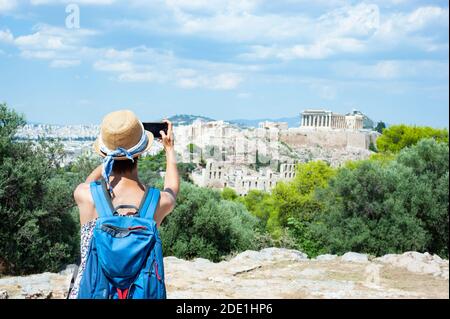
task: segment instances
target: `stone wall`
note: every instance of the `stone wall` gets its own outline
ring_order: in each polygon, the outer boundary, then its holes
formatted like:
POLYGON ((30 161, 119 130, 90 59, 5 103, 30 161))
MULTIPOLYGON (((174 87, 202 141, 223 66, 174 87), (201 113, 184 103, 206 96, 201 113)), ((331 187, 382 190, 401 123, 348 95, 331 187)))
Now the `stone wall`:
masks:
POLYGON ((371 142, 375 142, 378 136, 376 132, 341 130, 330 130, 308 129, 296 128, 298 129, 290 129, 280 133, 280 140, 294 148, 309 147, 335 148, 342 149, 349 148, 347 147, 353 148, 368 149, 371 142))

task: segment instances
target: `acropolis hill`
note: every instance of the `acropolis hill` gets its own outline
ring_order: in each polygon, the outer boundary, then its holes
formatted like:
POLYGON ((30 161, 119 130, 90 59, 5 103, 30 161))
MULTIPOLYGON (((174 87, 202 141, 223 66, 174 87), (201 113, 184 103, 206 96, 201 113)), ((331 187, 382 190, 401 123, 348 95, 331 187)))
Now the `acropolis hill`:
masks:
MULTIPOLYGON (((296 164, 317 160, 322 160, 333 166, 339 166, 350 160, 358 160, 368 158, 372 153, 368 147, 376 142, 378 133, 369 128, 364 128, 363 122, 364 118, 363 114, 357 111, 344 115, 321 109, 307 109, 302 112, 298 118, 299 127, 289 127, 288 123, 264 121, 256 128, 246 128, 224 121, 215 121, 204 117, 196 118, 192 116, 177 116, 173 118, 181 119, 174 128, 176 147, 180 162, 197 164, 197 168, 192 173, 192 181, 199 186, 221 189, 228 187, 232 188, 240 195, 244 195, 253 189, 269 191, 280 181, 287 181, 295 177, 296 164)), ((99 125, 80 125, 62 126, 35 124, 28 124, 15 136, 19 139, 30 139, 35 140, 39 137, 57 138, 62 141, 68 154, 67 161, 71 161, 82 154, 91 153, 91 147, 99 132, 99 125)), ((156 143, 150 153, 154 154, 162 148, 156 143)))
POLYGON ((261 122, 258 128, 242 129, 223 121, 206 122, 201 120, 196 121, 190 125, 183 125, 176 128, 177 152, 182 154, 182 162, 207 163, 193 172, 192 176, 194 183, 200 186, 222 189, 226 187, 232 188, 240 195, 244 195, 253 189, 269 191, 280 181, 286 181, 295 177, 295 164, 315 160, 323 160, 334 166, 339 166, 350 160, 364 159, 370 156, 369 145, 375 144, 379 133, 363 128, 363 115, 355 110, 352 114, 342 115, 324 110, 305 110, 301 115, 301 126, 296 128, 289 128, 287 123, 281 122, 261 122))

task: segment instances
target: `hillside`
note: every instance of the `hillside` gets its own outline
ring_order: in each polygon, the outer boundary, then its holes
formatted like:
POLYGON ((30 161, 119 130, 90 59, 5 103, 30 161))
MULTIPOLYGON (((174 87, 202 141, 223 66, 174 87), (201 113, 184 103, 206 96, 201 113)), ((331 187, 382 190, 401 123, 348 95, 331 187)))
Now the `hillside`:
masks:
MULTIPOLYGON (((361 298, 365 299, 380 298, 449 298, 449 262, 434 255, 411 252, 400 255, 390 255, 373 259, 366 255, 351 253, 340 256, 324 255, 314 259, 308 259, 306 255, 298 251, 275 248, 269 248, 261 251, 246 251, 227 261, 216 264, 204 259, 187 261, 172 257, 165 258, 166 278, 169 299, 203 299, 207 298, 218 299, 241 298, 295 298, 322 299, 361 298)), ((71 267, 59 274, 44 274, 25 277, 13 277, 0 279, 0 298, 26 298, 31 299, 54 298, 64 298, 67 286, 71 278, 71 267)))
POLYGON ((175 125, 173 126, 186 125, 191 125, 195 120, 200 119, 206 122, 214 121, 216 120, 207 117, 195 115, 180 114, 182 115, 176 115, 169 117, 169 120, 175 125))

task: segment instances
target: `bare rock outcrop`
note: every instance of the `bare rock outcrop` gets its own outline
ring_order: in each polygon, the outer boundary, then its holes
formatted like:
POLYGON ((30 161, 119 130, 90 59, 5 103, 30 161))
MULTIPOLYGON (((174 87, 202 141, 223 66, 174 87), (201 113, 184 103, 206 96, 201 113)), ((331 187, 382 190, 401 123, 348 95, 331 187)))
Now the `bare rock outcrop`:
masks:
POLYGON ((448 280, 449 278, 449 261, 441 259, 438 255, 431 255, 428 253, 423 254, 415 252, 407 252, 401 255, 396 255, 392 254, 388 255, 375 259, 375 261, 385 264, 391 265, 396 267, 400 267, 406 269, 411 272, 415 273, 424 274, 428 274, 432 275, 436 277, 441 277, 448 280))
MULTIPOLYGON (((275 248, 270 248, 260 251, 247 251, 217 264, 201 258, 187 261, 172 257, 165 257, 166 281, 169 298, 194 299, 210 298, 215 299, 242 298, 250 299, 259 298, 430 298, 449 298, 448 261, 426 253, 409 252, 399 255, 388 255, 374 259, 367 255, 355 253, 348 253, 342 256, 326 255, 311 259, 299 251, 275 248)), ((47 273, 24 277, 0 278, 0 299, 58 299, 65 298, 73 269, 70 265, 66 270, 58 274, 47 273)))

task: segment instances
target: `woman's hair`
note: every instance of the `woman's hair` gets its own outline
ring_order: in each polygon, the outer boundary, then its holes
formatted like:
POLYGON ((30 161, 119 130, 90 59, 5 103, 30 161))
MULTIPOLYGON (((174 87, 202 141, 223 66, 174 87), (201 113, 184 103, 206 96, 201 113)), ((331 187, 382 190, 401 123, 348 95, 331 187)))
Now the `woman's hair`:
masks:
POLYGON ((139 159, 138 158, 134 158, 134 162, 130 160, 118 160, 114 161, 113 168, 113 173, 117 174, 121 174, 128 173, 132 171, 136 168, 137 168, 138 161, 139 159))

